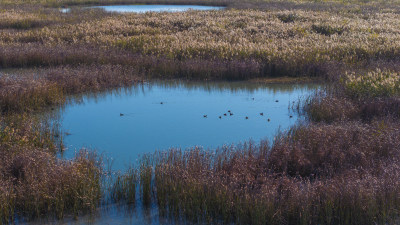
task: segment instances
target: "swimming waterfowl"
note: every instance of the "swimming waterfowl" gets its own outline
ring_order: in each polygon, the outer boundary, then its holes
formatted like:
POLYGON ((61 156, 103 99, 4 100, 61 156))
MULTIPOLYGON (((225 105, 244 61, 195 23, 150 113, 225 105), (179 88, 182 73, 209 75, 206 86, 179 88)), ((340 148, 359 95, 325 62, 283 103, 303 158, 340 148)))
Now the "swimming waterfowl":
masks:
POLYGON ((207 115, 203 115, 204 118, 207 118, 207 115))
POLYGON ((265 114, 261 113, 259 114, 262 116, 265 114))
POLYGON ((124 114, 122 113, 120 113, 120 116, 124 116, 124 114))
POLYGON ((279 102, 279 100, 274 101, 277 102, 279 102))
POLYGON ((246 116, 245 119, 248 119, 248 116, 246 116))
POLYGON ((267 121, 270 122, 270 121, 269 117, 267 121))
POLYGON ((224 115, 225 116, 227 116, 226 112, 224 115))
POLYGON ((223 117, 219 116, 219 120, 220 119, 223 117))
POLYGON ((234 113, 230 113, 230 116, 234 115, 232 114, 234 113))
POLYGON ((160 104, 163 104, 163 102, 160 102, 160 104))

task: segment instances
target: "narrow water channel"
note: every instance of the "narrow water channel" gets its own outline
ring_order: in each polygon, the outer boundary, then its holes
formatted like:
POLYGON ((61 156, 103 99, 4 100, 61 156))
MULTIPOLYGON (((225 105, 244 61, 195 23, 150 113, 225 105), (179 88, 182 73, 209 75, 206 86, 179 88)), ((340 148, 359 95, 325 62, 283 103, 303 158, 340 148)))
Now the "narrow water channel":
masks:
MULTIPOLYGON (((87 7, 90 8, 104 9, 106 12, 125 13, 135 13, 158 12, 182 12, 190 10, 221 10, 226 8, 227 7, 216 6, 194 5, 112 5, 108 6, 99 6, 87 7)), ((66 13, 70 12, 71 8, 64 8, 66 9, 61 9, 61 12, 66 13)))

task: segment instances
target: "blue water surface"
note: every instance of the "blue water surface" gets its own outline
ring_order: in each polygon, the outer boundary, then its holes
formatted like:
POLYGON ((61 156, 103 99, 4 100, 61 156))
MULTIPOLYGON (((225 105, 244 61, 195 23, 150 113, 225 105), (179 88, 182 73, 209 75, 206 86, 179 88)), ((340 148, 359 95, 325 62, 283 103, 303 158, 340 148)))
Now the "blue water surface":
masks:
MULTIPOLYGON (((190 10, 220 10, 225 8, 227 7, 218 6, 214 6, 194 5, 112 5, 108 6, 99 6, 87 7, 90 8, 96 8, 103 9, 108 12, 127 13, 136 13, 157 12, 182 12, 190 10)), ((69 7, 64 9, 59 10, 64 13, 68 13, 70 11, 69 7)))
POLYGON ((126 13, 130 13, 134 12, 135 13, 156 12, 181 12, 189 10, 220 10, 226 8, 224 7, 213 6, 191 5, 113 5, 109 6, 96 6, 92 8, 100 8, 106 10, 104 11, 113 12, 126 13))
POLYGON ((83 147, 95 150, 114 162, 114 169, 122 170, 138 159, 141 155, 171 148, 180 148, 184 149, 196 146, 200 146, 206 149, 211 149, 226 145, 237 144, 252 140, 256 142, 265 139, 272 141, 278 130, 285 130, 294 124, 301 118, 289 108, 300 98, 306 96, 317 89, 315 85, 291 85, 273 84, 263 85, 241 82, 219 82, 215 83, 199 82, 155 82, 137 85, 130 88, 96 95, 84 96, 80 104, 73 104, 67 105, 61 114, 61 127, 65 133, 63 142, 66 148, 62 157, 72 158, 77 150, 83 147))

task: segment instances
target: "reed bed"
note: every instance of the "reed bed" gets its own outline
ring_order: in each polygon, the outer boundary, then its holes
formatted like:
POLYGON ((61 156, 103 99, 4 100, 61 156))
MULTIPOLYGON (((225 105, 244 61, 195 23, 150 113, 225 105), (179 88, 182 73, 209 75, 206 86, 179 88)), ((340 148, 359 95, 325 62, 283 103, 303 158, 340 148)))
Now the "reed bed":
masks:
POLYGON ((98 158, 92 153, 82 151, 72 160, 68 161, 58 159, 54 153, 58 149, 56 137, 58 130, 50 129, 50 125, 45 125, 28 114, 22 115, 0 116, 0 157, 1 161, 0 168, 0 224, 10 224, 17 217, 28 220, 40 217, 52 217, 61 218, 67 215, 76 216, 80 213, 93 211, 100 202, 101 193, 102 167, 98 158))
POLYGON ((392 67, 398 70, 391 70, 378 68, 368 71, 348 72, 344 74, 329 88, 314 95, 309 97, 300 108, 304 108, 308 117, 313 121, 318 122, 326 122, 328 123, 340 121, 348 121, 361 120, 365 122, 369 122, 377 118, 383 118, 388 117, 398 119, 400 115, 399 83, 398 68, 392 67))
MULTIPOLYGON (((400 37, 399 4, 397 0, 386 1, 336 0, 327 2, 293 1, 203 1, 201 4, 226 5, 229 10, 217 11, 193 11, 178 13, 115 14, 102 11, 73 8, 70 13, 61 13, 56 7, 87 4, 140 3, 166 3, 179 4, 183 1, 121 1, 63 0, 7 1, 0 2, 0 68, 18 68, 0 72, 0 224, 10 224, 18 217, 29 219, 48 216, 59 218, 93 211, 106 197, 103 192, 109 188, 111 201, 134 205, 141 201, 145 208, 157 203, 160 214, 173 220, 200 223, 277 224, 389 224, 398 222, 400 203, 400 154, 399 45, 400 37), (175 149, 144 156, 137 167, 133 167, 125 173, 116 174, 106 188, 103 184, 105 176, 99 158, 83 150, 72 161, 58 159, 55 154, 60 148, 59 131, 50 124, 34 119, 33 113, 55 105, 62 105, 74 94, 93 92, 132 85, 149 78, 222 79, 249 79, 281 76, 292 77, 321 77, 333 82, 332 86, 312 96, 297 108, 304 109, 311 123, 298 126, 276 136, 274 143, 247 143, 237 146, 225 146, 211 152, 196 148, 186 151, 175 149)), ((188 2, 199 4, 197 0, 188 2)))
POLYGON ((323 125, 299 126, 279 136, 271 146, 266 142, 255 144, 250 142, 237 146, 226 146, 211 152, 196 148, 186 151, 175 149, 146 156, 146 162, 151 158, 151 166, 139 167, 137 171, 149 180, 139 180, 140 185, 150 185, 153 194, 152 199, 158 206, 162 215, 178 220, 182 219, 198 223, 281 224, 378 224, 391 223, 398 215, 400 185, 399 181, 399 123, 388 120, 382 120, 366 124, 358 122, 323 125), (154 179, 150 184, 149 179, 154 179))
POLYGON ((67 100, 66 96, 91 91, 93 92, 113 88, 125 86, 129 86, 142 81, 136 70, 129 67, 107 65, 102 66, 95 66, 71 67, 67 66, 63 67, 59 67, 43 70, 38 69, 34 70, 20 72, 16 71, 4 74, 0 78, 0 108, 2 113, 17 112, 22 112, 37 111, 46 107, 63 104, 67 100))
MULTIPOLYGON (((114 14, 96 18, 97 13, 101 15, 105 14, 97 10, 78 10, 80 14, 85 15, 81 22, 71 24, 67 18, 53 26, 23 30, 19 29, 3 29, 0 33, 0 47, 3 51, 0 61, 3 67, 34 66, 47 66, 56 64, 99 63, 113 63, 124 55, 136 55, 129 60, 141 58, 145 61, 150 58, 157 59, 161 62, 185 65, 187 71, 202 72, 198 67, 190 67, 191 63, 206 62, 201 65, 213 64, 217 71, 224 70, 244 60, 255 73, 251 72, 248 78, 268 76, 324 76, 335 65, 367 65, 372 61, 380 60, 385 61, 398 59, 399 26, 398 13, 393 9, 384 6, 383 9, 373 9, 367 13, 342 10, 336 11, 311 11, 306 9, 248 10, 196 11, 179 13, 114 14), (78 46, 92 46, 95 50, 86 53, 78 46)), ((184 69, 182 73, 179 66, 171 66, 164 71, 173 71, 177 76, 188 77, 184 69)), ((142 70, 146 70, 147 64, 142 65, 134 64, 142 70)))

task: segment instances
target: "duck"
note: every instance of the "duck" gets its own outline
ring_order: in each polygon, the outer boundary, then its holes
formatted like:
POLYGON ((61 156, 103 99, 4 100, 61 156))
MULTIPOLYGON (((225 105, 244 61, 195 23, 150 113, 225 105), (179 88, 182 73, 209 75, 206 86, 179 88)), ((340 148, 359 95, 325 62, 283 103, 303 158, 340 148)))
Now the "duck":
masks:
POLYGON ((223 117, 219 116, 219 120, 220 119, 223 117))
POLYGON ((270 122, 270 119, 268 117, 267 121, 270 122))
POLYGON ((203 115, 204 118, 207 118, 207 115, 203 115))
POLYGON ((226 112, 225 114, 224 112, 224 116, 227 116, 226 112))
POLYGON ((235 114, 231 113, 229 115, 231 116, 235 114))
POLYGON ((245 119, 249 119, 247 115, 245 118, 245 119))
POLYGON ((261 113, 259 114, 262 116, 265 114, 261 113))
POLYGON ((120 116, 124 116, 124 114, 122 113, 120 113, 120 116))

